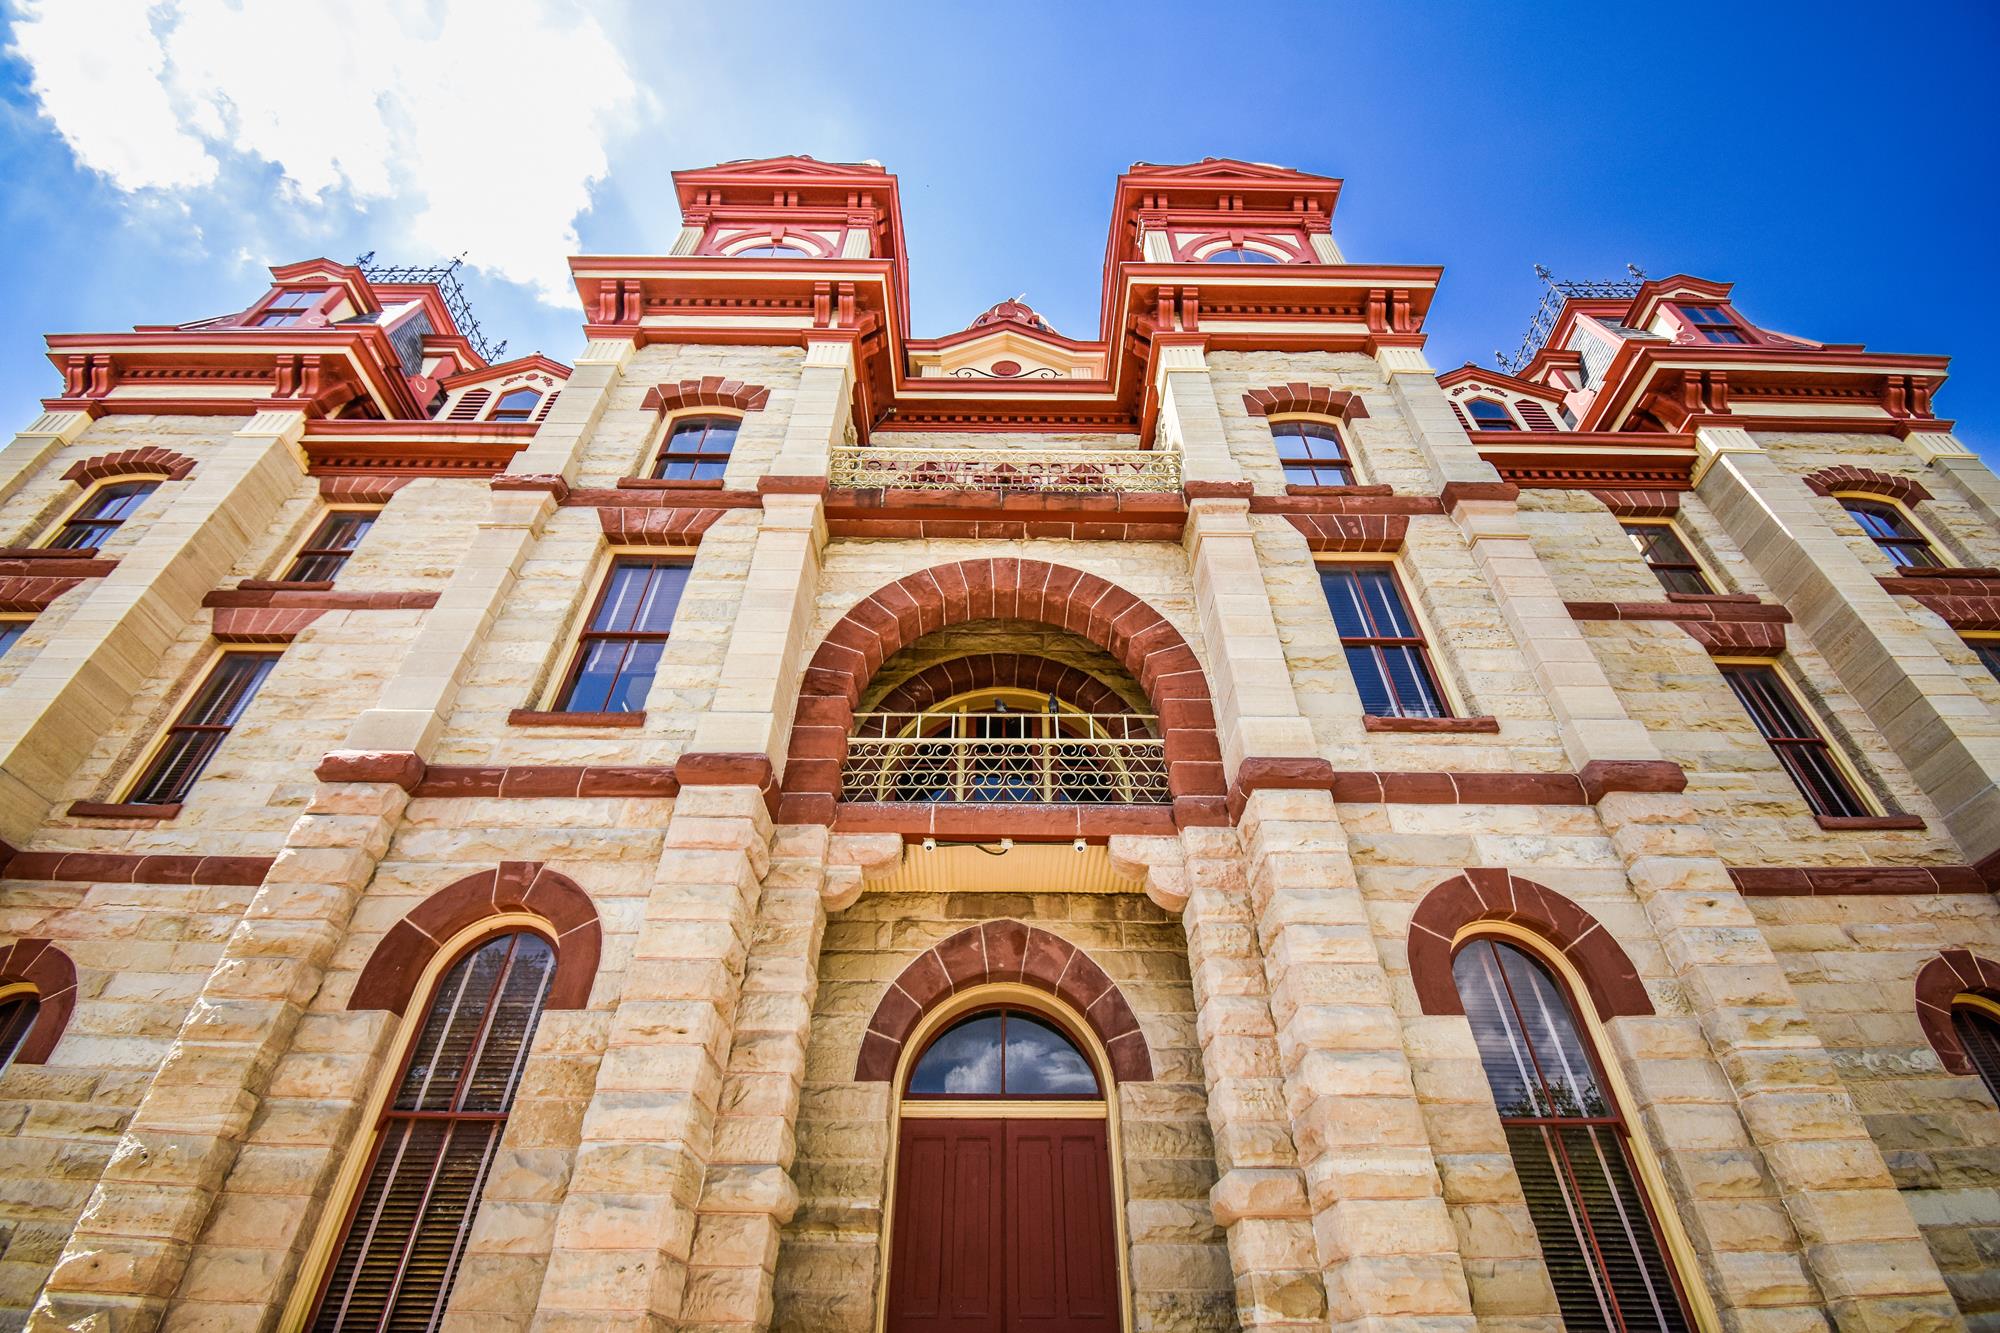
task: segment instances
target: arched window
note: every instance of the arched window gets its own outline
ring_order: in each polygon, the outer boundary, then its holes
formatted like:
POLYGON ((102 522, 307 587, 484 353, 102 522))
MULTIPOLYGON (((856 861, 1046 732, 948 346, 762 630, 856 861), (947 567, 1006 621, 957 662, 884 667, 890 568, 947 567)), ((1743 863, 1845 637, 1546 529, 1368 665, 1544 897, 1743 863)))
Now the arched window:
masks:
POLYGON ((38 993, 31 986, 25 985, 0 998, 0 1073, 4 1073, 12 1064, 16 1055, 38 1016, 40 1008, 38 993))
POLYGON ((932 1040, 912 1067, 905 1095, 914 1098, 1100 1098, 1101 1093, 1096 1073, 1075 1042, 1053 1021, 1023 1008, 985 1009, 949 1025, 932 1040))
POLYGON ((1201 256, 1202 262, 1211 263, 1256 264, 1274 264, 1280 262, 1278 257, 1267 252, 1250 248, 1245 245, 1237 244, 1220 247, 1201 256))
POLYGON ((539 1019, 555 964, 554 948, 539 934, 517 931, 487 938, 465 952, 437 983, 404 1060, 393 1096, 377 1125, 363 1182, 356 1195, 308 1325, 316 1333, 390 1329, 432 1330, 440 1324, 539 1019))
POLYGON ((741 423, 738 417, 684 417, 674 423, 660 452, 653 474, 654 479, 677 480, 717 480, 723 478, 741 423))
POLYGON ((1310 421, 1282 421, 1272 424, 1271 429, 1287 483, 1297 485, 1345 486, 1354 484, 1353 467, 1346 454, 1339 432, 1332 425, 1310 421))
POLYGON ((2000 1007, 1963 999, 1952 1006, 1952 1026, 1974 1069, 1995 1101, 2000 1104, 2000 1007))
POLYGON ((809 252, 799 247, 777 243, 768 243, 753 246, 732 252, 731 257, 767 258, 795 258, 810 257, 809 252))
POLYGON ((115 482, 99 487, 63 521, 47 544, 48 549, 73 550, 97 549, 113 535, 159 484, 156 479, 115 482))
POLYGON ((1466 405, 1475 426, 1478 430, 1499 431, 1516 431, 1519 426, 1503 404, 1493 400, 1482 398, 1473 398, 1466 405))
POLYGON ((488 420, 495 422, 530 422, 541 399, 540 391, 526 388, 511 390, 502 394, 488 415, 488 420))
POLYGON ((1565 1324, 1574 1333, 1605 1329, 1606 1333, 1679 1333, 1692 1325, 1655 1216, 1637 1175, 1629 1128, 1605 1085, 1594 1054, 1563 987, 1543 964, 1526 950, 1502 939, 1475 936, 1453 960, 1453 977, 1475 1039, 1565 1324))
POLYGON ((1895 504, 1888 501, 1843 495, 1838 501, 1890 561, 1899 568, 1938 568, 1944 565, 1927 539, 1895 504))

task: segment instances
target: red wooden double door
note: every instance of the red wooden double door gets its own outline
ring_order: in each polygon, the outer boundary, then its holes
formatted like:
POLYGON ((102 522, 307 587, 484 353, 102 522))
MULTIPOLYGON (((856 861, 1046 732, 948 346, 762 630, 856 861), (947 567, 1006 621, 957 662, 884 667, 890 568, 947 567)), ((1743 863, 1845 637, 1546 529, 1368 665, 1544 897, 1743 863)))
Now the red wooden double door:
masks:
POLYGON ((887 1333, 1116 1333, 1120 1327, 1117 1259, 1106 1123, 1103 1119, 905 1118, 901 1125, 887 1316, 887 1333))

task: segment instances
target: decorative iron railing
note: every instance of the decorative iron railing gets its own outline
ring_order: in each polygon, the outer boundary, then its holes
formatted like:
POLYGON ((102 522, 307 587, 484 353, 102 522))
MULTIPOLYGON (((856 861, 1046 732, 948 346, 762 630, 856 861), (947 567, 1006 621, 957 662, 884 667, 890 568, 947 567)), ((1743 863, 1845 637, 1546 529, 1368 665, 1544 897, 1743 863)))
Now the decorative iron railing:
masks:
POLYGON ((1519 348, 1511 359, 1496 349, 1495 360, 1499 368, 1515 374, 1525 368, 1550 337, 1564 305, 1572 298, 1630 300, 1638 294, 1645 277, 1643 270, 1627 264, 1630 280, 1582 281, 1556 279, 1551 271, 1539 264, 1535 266, 1535 274, 1545 285, 1545 291, 1519 348))
POLYGON ((474 315, 456 274, 464 262, 463 254, 445 265, 401 266, 374 263, 374 250, 357 258, 356 263, 370 283, 400 284, 427 283, 436 287, 459 332, 464 335, 478 354, 489 363, 497 362, 505 351, 506 341, 493 342, 489 340, 474 315))
POLYGON ((833 450, 831 484, 838 487, 938 490, 995 490, 1026 493, 1177 492, 1182 487, 1179 452, 1146 450, 974 449, 883 447, 872 446, 838 446, 833 450))
POLYGON ((1171 801, 1163 741, 1151 716, 1134 714, 1038 714, 872 713, 857 715, 843 771, 844 801, 946 804, 1009 803, 1163 804, 1171 801))

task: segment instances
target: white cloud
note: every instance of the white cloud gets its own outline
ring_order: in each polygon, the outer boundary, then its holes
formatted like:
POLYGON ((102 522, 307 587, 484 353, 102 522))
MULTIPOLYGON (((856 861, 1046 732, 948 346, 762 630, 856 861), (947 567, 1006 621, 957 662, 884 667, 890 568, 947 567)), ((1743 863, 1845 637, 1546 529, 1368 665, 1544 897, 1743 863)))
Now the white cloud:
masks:
POLYGON ((14 50, 30 66, 35 96, 79 160, 124 192, 164 191, 197 198, 229 175, 253 175, 274 165, 284 185, 271 207, 306 213, 357 206, 374 216, 383 254, 420 261, 465 252, 471 264, 532 287, 544 302, 574 304, 564 259, 578 248, 574 219, 589 207, 591 186, 608 172, 606 142, 649 106, 615 43, 574 0, 121 0, 34 0, 14 27, 14 50))

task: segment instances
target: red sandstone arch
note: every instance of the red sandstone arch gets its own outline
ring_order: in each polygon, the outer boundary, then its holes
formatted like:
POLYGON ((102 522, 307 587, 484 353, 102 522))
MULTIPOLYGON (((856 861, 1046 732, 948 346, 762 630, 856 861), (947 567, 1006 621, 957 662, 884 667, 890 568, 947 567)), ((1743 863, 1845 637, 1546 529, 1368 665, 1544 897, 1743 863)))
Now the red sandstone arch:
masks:
POLYGON ((763 410, 768 401, 770 390, 766 387, 712 375, 673 383, 662 383, 647 391, 642 403, 643 408, 661 413, 697 406, 725 407, 747 412, 763 410))
POLYGON ((1264 417, 1293 413, 1308 413, 1333 417, 1345 422, 1369 416, 1365 404, 1358 394, 1326 386, 1295 382, 1288 384, 1249 390, 1242 397, 1249 415, 1264 417))
POLYGON ((920 712, 945 699, 973 691, 1002 688, 1017 688, 1039 694, 1051 694, 1091 714, 1133 713, 1132 705, 1109 685, 1080 668, 1024 653, 972 654, 939 663, 917 673, 888 691, 876 706, 883 712, 920 712))
POLYGON ((1916 975, 1915 990, 1918 1019, 1925 1035, 1949 1074, 1971 1075, 1977 1072, 1952 1023, 1953 1000, 1961 994, 1972 994, 2000 1002, 2000 964, 1962 949, 1949 949, 1925 964, 1916 975))
POLYGON ((548 1010, 578 1009, 586 1006, 601 950, 601 925, 588 895, 577 883, 537 862, 502 862, 497 869, 465 877, 426 898, 385 935, 364 968, 346 1007, 350 1010, 385 1009, 402 1014, 426 966, 450 938, 483 919, 520 911, 538 916, 548 924, 556 946, 556 965, 544 1006, 548 1010))
POLYGON ((1653 1014, 1654 1008, 1632 962, 1610 933, 1587 911, 1556 891, 1496 868, 1475 868, 1432 889, 1420 902, 1411 921, 1408 946, 1411 974, 1422 1010, 1427 1015, 1463 1015, 1464 1009, 1452 972, 1453 941, 1466 926, 1481 922, 1508 922, 1538 934, 1576 966, 1599 1018, 1653 1014))
POLYGON ((1857 492, 1888 497, 1913 505, 1933 498, 1930 492, 1915 480, 1849 464, 1841 464, 1820 469, 1801 478, 1816 495, 1827 496, 1839 492, 1857 492))
POLYGON ((1113 654, 1139 683, 1160 719, 1176 818, 1183 823, 1226 820, 1226 789, 1209 690, 1199 662, 1179 632, 1154 608, 1103 578, 1071 568, 1025 559, 995 558, 932 567, 895 581, 863 599, 828 633, 806 670, 791 736, 779 818, 788 823, 830 823, 834 817, 854 709, 873 674, 901 648, 938 629, 975 620, 1018 619, 1053 625, 1081 635, 1113 654))
POLYGON ((0 952, 0 985, 24 983, 34 986, 38 1007, 35 1019, 16 1050, 14 1063, 43 1065, 56 1046, 73 1012, 76 995, 76 968, 68 955, 44 938, 22 938, 0 952))
POLYGON ((1153 1076, 1149 1049, 1137 1020, 1118 987, 1083 950, 1047 931, 1004 918, 969 927, 947 938, 909 964, 884 993, 864 1035, 854 1078, 862 1082, 885 1082, 893 1077, 900 1051, 923 1016, 953 994, 994 982, 1021 983, 1058 997, 1081 1014, 1109 1053, 1113 1076, 1120 1082, 1150 1081, 1153 1076))
POLYGON ((194 459, 161 447, 149 445, 100 455, 77 462, 63 474, 64 478, 85 485, 101 480, 118 476, 164 474, 171 480, 182 480, 197 466, 194 459))

